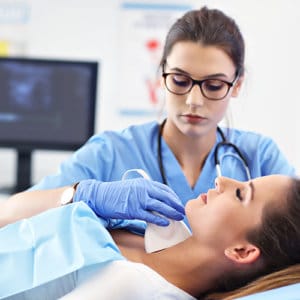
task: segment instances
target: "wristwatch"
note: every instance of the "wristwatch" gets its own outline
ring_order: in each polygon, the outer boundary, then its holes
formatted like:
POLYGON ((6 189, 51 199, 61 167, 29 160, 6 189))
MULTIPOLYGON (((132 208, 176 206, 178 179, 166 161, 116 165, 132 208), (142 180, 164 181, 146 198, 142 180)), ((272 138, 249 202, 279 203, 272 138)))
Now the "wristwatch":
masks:
POLYGON ((77 185, 80 183, 78 182, 72 186, 65 189, 62 194, 60 198, 60 204, 61 206, 66 205, 73 202, 73 198, 76 191, 77 185))

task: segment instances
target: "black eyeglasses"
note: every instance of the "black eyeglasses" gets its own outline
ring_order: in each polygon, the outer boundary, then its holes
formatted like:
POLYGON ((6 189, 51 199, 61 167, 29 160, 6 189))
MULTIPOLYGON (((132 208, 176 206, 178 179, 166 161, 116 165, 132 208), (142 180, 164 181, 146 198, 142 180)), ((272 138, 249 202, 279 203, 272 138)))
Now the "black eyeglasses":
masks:
POLYGON ((190 92, 194 85, 199 85, 202 95, 206 98, 210 100, 221 100, 225 98, 231 88, 236 82, 240 73, 238 71, 235 78, 232 82, 223 81, 225 80, 215 79, 194 80, 190 76, 179 73, 163 73, 162 76, 164 77, 165 85, 168 91, 174 94, 179 95, 184 95, 190 92))

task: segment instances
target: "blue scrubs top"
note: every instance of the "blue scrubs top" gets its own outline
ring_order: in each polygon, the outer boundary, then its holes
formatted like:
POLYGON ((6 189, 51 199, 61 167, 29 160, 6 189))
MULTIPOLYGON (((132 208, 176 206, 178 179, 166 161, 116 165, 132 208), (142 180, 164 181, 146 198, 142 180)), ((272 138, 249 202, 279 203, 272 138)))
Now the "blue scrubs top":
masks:
MULTIPOLYGON (((93 136, 67 160, 62 163, 57 174, 46 177, 31 189, 49 189, 72 184, 85 179, 96 179, 100 181, 111 181, 120 180, 125 171, 136 168, 143 169, 153 180, 162 182, 162 178, 158 164, 157 140, 159 128, 159 124, 155 121, 140 125, 134 125, 120 131, 107 131, 93 136)), ((295 169, 291 166, 278 147, 272 139, 253 132, 222 128, 229 141, 236 145, 244 155, 249 165, 251 178, 272 174, 278 174, 295 175, 295 169)), ((168 184, 177 194, 184 205, 190 199, 194 199, 201 193, 205 193, 210 188, 214 188, 214 181, 217 175, 215 166, 214 155, 215 145, 210 152, 206 160, 201 173, 194 188, 190 187, 174 154, 162 138, 162 158, 168 184)), ((222 175, 243 181, 247 179, 245 171, 239 159, 235 158, 236 154, 232 147, 222 146, 219 151, 218 156, 222 162, 221 166, 222 175), (233 152, 233 156, 227 154, 233 152)), ((222 140, 218 133, 216 144, 222 140)))
MULTIPOLYGON (((152 122, 141 125, 133 125, 121 131, 107 131, 93 136, 69 159, 61 165, 58 173, 52 176, 45 177, 42 181, 33 187, 33 189, 46 189, 69 185, 84 179, 96 179, 102 181, 108 181, 121 180, 122 176, 127 169, 139 168, 144 170, 153 180, 163 182, 157 160, 158 155, 157 148, 158 122, 152 122)), ((229 141, 237 146, 244 155, 249 165, 251 178, 272 174, 277 174, 295 175, 295 170, 289 163, 272 139, 252 132, 230 129, 223 129, 229 141)), ((209 188, 213 188, 216 175, 214 156, 215 146, 210 152, 207 158, 202 171, 194 188, 190 187, 180 166, 170 148, 162 138, 162 156, 168 184, 177 194, 184 204, 188 200, 196 197, 201 193, 206 192, 209 188)), ((222 175, 241 180, 247 180, 246 174, 239 160, 231 156, 226 156, 222 161, 222 175)), ((232 148, 225 146, 220 148, 219 158, 228 153, 236 154, 232 148)), ((217 135, 217 143, 221 141, 221 137, 217 135)))

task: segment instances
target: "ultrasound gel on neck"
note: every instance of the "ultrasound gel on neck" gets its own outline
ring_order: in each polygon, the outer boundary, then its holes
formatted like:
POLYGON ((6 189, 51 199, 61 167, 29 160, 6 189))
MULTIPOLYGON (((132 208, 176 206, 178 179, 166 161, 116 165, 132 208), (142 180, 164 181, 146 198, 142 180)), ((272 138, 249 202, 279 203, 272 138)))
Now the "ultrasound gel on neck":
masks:
MULTIPOLYGON (((168 226, 159 226, 155 224, 151 223, 147 223, 147 226, 145 232, 144 238, 145 250, 147 253, 151 253, 168 248, 177 244, 183 241, 191 236, 191 232, 187 226, 183 221, 176 221, 168 218, 169 224, 168 226)), ((143 178, 151 180, 149 176, 144 170, 140 169, 131 169, 126 171, 122 177, 122 181, 128 178, 136 177, 133 174, 136 173, 135 175, 142 176, 143 178)), ((160 215, 156 211, 155 214, 160 215)))

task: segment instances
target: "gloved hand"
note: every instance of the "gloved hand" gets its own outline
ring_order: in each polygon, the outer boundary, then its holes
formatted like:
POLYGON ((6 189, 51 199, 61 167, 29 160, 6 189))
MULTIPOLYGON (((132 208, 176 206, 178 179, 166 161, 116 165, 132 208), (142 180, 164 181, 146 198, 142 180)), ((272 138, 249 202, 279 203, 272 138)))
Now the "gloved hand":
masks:
POLYGON ((141 178, 109 182, 102 182, 95 180, 82 180, 77 186, 76 192, 73 198, 73 202, 80 201, 84 201, 98 216, 106 218, 131 219, 137 219, 163 226, 167 226, 169 222, 166 218, 177 220, 182 220, 185 213, 184 208, 176 194, 167 186, 161 183, 141 178))

